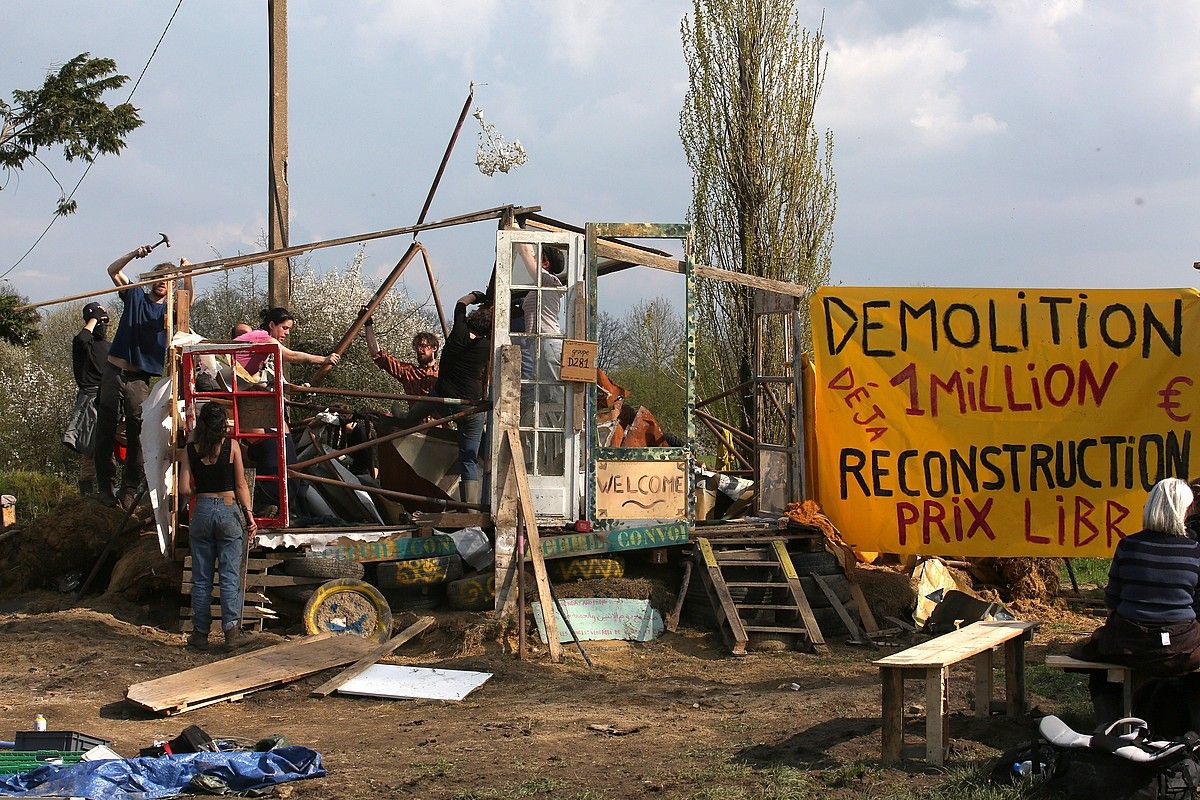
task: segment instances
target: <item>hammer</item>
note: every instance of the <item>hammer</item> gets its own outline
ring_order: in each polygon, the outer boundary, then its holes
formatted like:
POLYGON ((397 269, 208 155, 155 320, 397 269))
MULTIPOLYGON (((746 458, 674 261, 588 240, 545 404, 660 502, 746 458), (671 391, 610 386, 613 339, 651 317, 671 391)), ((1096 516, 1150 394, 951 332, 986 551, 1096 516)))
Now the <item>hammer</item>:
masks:
POLYGON ((154 244, 149 246, 149 249, 152 250, 156 248, 160 245, 165 243, 169 249, 171 245, 169 238, 166 233, 159 232, 160 240, 154 244))

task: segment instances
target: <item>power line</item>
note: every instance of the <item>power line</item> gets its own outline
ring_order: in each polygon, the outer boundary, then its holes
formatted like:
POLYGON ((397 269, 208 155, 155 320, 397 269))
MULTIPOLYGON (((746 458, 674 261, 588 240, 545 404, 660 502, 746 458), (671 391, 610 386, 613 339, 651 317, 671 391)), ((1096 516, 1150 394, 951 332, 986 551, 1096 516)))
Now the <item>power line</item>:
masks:
MULTIPOLYGON (((184 0, 178 0, 177 4, 164 29, 129 93, 126 103, 131 102, 133 96, 141 82, 174 20, 184 0)), ((48 233, 58 218, 64 215, 56 213, 42 232, 33 243, 17 261, 0 275, 0 279, 4 278, 20 265, 32 252, 48 233)), ((94 161, 90 161, 64 202, 70 202, 93 166, 94 161)))

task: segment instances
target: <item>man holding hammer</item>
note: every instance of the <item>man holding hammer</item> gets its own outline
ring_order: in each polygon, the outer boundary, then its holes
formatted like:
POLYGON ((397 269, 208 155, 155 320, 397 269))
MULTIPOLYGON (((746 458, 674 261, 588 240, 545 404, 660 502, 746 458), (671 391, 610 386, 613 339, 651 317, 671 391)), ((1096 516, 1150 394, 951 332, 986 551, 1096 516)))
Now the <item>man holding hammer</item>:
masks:
MULTIPOLYGON (((165 280, 144 287, 123 288, 118 294, 124 304, 119 326, 111 344, 100 386, 95 446, 96 475, 100 499, 103 504, 127 507, 135 501, 143 481, 143 461, 140 440, 142 421, 142 404, 148 395, 151 377, 162 376, 167 349, 166 303, 171 284, 165 280), (115 472, 114 442, 119 414, 122 405, 124 409, 127 456, 120 495, 114 493, 115 472)), ((162 239, 154 245, 144 245, 119 257, 106 270, 116 287, 127 287, 133 282, 121 271, 130 261, 146 257, 159 244, 170 244, 166 236, 161 234, 162 239)), ((155 272, 175 269, 173 262, 163 262, 154 268, 155 272)), ((180 267, 188 263, 181 259, 180 267)))

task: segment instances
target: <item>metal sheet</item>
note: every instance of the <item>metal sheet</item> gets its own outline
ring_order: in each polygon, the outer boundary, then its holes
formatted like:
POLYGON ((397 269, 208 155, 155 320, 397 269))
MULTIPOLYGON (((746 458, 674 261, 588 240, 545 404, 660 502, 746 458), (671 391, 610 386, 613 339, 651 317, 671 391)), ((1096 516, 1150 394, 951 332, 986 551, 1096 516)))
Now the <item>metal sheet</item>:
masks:
POLYGON ((491 678, 491 673, 376 664, 335 690, 341 694, 397 699, 422 699, 452 701, 460 701, 491 678))

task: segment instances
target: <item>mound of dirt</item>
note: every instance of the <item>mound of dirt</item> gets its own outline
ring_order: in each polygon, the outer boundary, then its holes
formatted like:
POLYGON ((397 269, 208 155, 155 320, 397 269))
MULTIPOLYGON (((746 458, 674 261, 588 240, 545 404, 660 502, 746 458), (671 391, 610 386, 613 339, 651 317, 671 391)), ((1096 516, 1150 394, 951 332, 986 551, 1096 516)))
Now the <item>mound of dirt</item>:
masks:
MULTIPOLYGON (((6 531, 7 536, 0 542, 0 588, 16 591, 52 586, 59 576, 78 573, 86 577, 112 536, 116 533, 126 513, 120 509, 107 507, 90 499, 70 497, 60 501, 44 515, 6 531)), ((149 509, 139 509, 130 520, 127 531, 116 545, 116 553, 124 552, 138 537, 138 532, 153 524, 149 509)))
POLYGON ((870 609, 882 627, 887 627, 886 616, 892 616, 903 619, 909 618, 916 604, 916 594, 913 588, 911 575, 893 568, 860 565, 855 569, 854 578, 861 587, 870 609))
POLYGON ((179 562, 165 557, 160 553, 157 534, 153 531, 146 531, 121 556, 113 568, 106 593, 117 595, 129 601, 139 601, 153 599, 177 592, 181 579, 181 566, 179 562))
POLYGON ((1059 560, 1047 558, 982 558, 972 561, 971 571, 977 587, 994 587, 1005 601, 1027 600, 1047 603, 1057 596, 1060 587, 1059 560))

